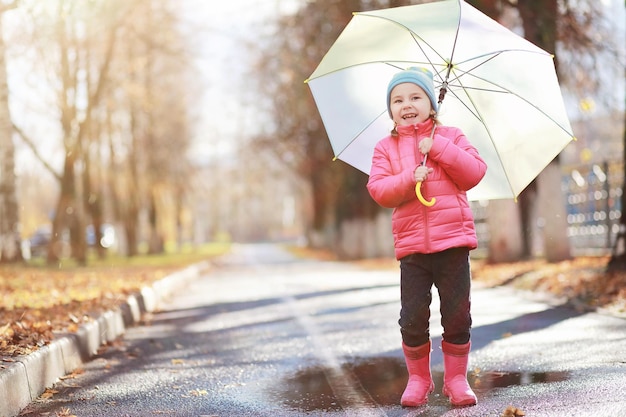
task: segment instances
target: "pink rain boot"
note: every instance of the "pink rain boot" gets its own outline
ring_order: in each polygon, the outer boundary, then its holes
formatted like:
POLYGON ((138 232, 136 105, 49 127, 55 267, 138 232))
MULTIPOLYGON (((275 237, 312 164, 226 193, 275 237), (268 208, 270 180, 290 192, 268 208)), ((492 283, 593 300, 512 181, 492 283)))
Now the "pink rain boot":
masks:
POLYGON ((412 347, 402 344, 406 364, 409 375, 409 379, 406 387, 401 399, 401 406, 414 407, 425 404, 428 402, 428 394, 434 390, 434 385, 431 374, 430 367, 430 362, 431 342, 430 341, 420 346, 412 347))
POLYGON ((467 380, 467 375, 468 357, 470 349, 470 342, 460 345, 453 344, 442 341, 442 348, 444 359, 444 382, 443 391, 444 395, 448 396, 452 405, 459 406, 475 405, 477 402, 477 397, 471 389, 467 380))

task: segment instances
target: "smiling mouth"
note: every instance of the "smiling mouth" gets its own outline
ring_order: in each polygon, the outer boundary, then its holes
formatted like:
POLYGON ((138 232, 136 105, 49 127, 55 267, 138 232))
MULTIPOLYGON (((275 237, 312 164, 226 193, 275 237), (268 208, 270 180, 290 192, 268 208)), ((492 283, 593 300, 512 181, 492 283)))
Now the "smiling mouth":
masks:
POLYGON ((412 119, 417 117, 417 114, 413 113, 409 114, 407 114, 402 116, 402 118, 406 120, 407 119, 412 119))

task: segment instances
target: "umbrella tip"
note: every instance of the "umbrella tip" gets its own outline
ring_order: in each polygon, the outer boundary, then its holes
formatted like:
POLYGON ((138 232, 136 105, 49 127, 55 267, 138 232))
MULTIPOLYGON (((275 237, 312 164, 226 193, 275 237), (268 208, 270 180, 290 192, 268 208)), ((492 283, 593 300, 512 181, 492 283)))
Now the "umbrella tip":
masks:
POLYGON ((304 80, 304 83, 307 84, 308 83, 310 79, 308 78, 304 80))

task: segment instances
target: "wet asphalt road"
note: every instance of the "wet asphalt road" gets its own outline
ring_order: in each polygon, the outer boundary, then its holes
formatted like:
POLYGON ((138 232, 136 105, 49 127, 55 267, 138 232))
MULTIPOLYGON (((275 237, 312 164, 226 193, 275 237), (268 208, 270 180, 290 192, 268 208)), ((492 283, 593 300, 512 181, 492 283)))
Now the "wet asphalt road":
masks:
POLYGON ((397 405, 407 378, 401 351, 397 319, 399 308, 398 271, 363 270, 348 264, 297 261, 273 245, 241 245, 210 272, 173 297, 163 311, 148 317, 144 325, 128 330, 123 340, 108 347, 80 372, 58 383, 51 398, 37 400, 22 413, 29 416, 60 415, 121 417, 126 416, 214 416, 225 417, 260 416, 500 416, 509 405, 519 408, 528 416, 618 416, 626 414, 626 320, 592 313, 581 313, 506 289, 473 289, 472 302, 474 320, 469 378, 480 401, 476 407, 452 408, 441 394, 443 364, 439 347, 441 330, 435 302, 431 320, 434 351, 432 358, 436 389, 426 406, 410 410, 397 405))

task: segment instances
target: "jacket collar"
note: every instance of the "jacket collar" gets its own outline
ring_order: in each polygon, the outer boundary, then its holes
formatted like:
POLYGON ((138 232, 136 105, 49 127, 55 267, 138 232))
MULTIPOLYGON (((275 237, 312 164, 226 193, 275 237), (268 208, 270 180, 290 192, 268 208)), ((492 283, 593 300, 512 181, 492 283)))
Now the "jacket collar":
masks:
POLYGON ((409 136, 407 135, 413 136, 417 134, 419 136, 423 134, 430 134, 434 123, 434 121, 432 118, 428 118, 426 121, 412 125, 401 126, 397 126, 396 129, 400 136, 409 136))

